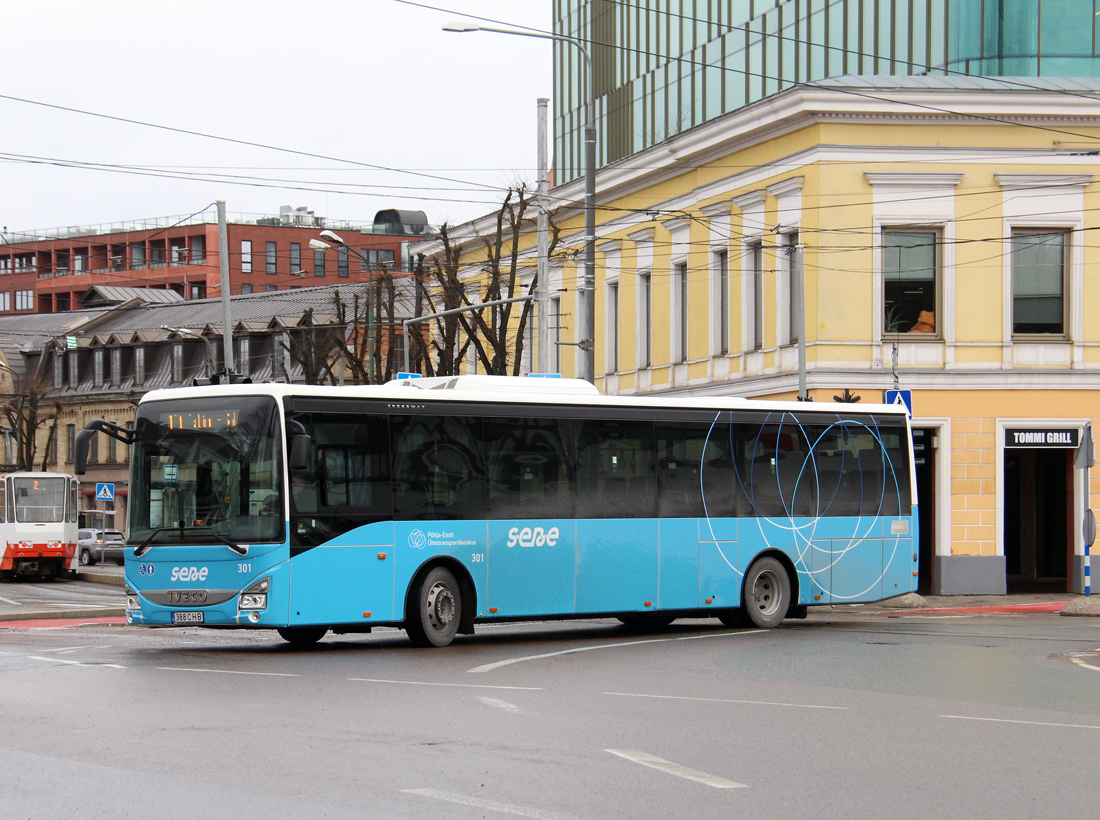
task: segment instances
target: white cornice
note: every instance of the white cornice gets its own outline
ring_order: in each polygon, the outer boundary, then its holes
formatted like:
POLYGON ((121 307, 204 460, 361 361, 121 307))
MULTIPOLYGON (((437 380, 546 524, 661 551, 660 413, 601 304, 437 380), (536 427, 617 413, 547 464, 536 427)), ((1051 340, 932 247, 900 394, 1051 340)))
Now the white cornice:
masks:
POLYGON ((661 222, 662 226, 671 233, 675 233, 688 227, 690 223, 690 217, 678 215, 661 222))
POLYGON ((958 185, 965 175, 961 173, 923 173, 919 172, 903 173, 865 172, 865 176, 869 184, 873 186, 878 185, 903 186, 915 186, 924 188, 937 187, 953 187, 958 185))
POLYGON ((731 213, 732 205, 732 200, 724 200, 719 202, 700 206, 699 210, 706 218, 711 219, 728 215, 731 213))
POLYGON ((768 193, 777 198, 796 192, 801 191, 804 186, 805 180, 804 176, 798 176, 787 179, 766 187, 768 193))
POLYGON ((634 232, 627 234, 628 239, 639 245, 652 243, 655 237, 656 230, 653 226, 649 226, 634 232))
POLYGON ((612 239, 600 242, 596 245, 596 249, 601 253, 605 255, 613 254, 617 254, 621 252, 622 245, 622 241, 618 239, 612 239))
POLYGON ((1088 174, 1012 174, 998 173, 994 175, 999 185, 1006 190, 1019 189, 1029 189, 1049 187, 1083 187, 1091 183, 1095 176, 1088 174))
POLYGON ((734 205, 742 210, 747 210, 763 203, 766 198, 766 190, 760 190, 752 191, 733 198, 732 201, 734 205))

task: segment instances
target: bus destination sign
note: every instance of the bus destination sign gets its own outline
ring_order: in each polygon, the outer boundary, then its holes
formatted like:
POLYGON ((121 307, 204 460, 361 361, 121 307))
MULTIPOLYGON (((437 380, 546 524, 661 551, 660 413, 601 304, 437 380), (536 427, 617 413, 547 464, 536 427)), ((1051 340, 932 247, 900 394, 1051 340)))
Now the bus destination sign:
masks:
POLYGON ((1079 429, 1075 428, 1005 428, 1005 448, 1077 448, 1079 444, 1079 429))

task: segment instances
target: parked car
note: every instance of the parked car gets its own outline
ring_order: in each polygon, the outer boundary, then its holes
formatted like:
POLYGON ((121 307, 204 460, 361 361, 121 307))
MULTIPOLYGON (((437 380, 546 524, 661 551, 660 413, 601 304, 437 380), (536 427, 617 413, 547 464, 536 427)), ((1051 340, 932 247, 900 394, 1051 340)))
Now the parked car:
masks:
POLYGON ((125 538, 121 532, 111 529, 99 529, 90 528, 79 530, 77 544, 79 563, 84 566, 94 565, 102 561, 111 560, 120 565, 124 565, 124 556, 125 538))

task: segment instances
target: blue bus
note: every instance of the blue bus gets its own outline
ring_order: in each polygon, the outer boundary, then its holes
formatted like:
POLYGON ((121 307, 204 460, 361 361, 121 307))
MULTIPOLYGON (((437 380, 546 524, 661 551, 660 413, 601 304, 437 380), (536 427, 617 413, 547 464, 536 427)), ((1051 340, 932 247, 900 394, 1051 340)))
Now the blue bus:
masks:
POLYGON ((808 606, 881 600, 915 590, 917 574, 914 462, 909 420, 903 408, 708 398, 602 396, 578 380, 472 376, 413 380, 361 387, 243 384, 157 390, 142 397, 132 429, 94 420, 78 437, 77 468, 81 471, 90 435, 112 435, 132 446, 125 577, 127 622, 157 627, 275 628, 289 642, 309 644, 328 633, 362 633, 378 626, 403 627, 416 646, 443 646, 485 622, 600 617, 656 627, 684 617, 717 617, 726 625, 774 627, 787 617, 805 617, 808 606))

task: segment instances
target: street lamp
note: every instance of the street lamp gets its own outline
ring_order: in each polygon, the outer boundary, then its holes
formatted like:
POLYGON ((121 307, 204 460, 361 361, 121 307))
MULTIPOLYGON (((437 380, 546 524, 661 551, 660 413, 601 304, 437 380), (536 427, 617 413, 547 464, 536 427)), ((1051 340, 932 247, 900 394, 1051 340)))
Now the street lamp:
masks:
MULTIPOLYGON (((453 22, 443 25, 443 31, 457 33, 473 32, 478 31, 561 41, 576 46, 585 59, 587 75, 587 89, 585 139, 585 196, 584 201, 585 223, 585 270, 582 285, 578 290, 579 302, 583 315, 583 337, 579 343, 583 352, 581 378, 595 383, 595 355, 594 348, 595 326, 595 153, 596 143, 594 76, 591 55, 580 39, 560 34, 496 28, 461 22, 453 22)), ((540 308, 548 303, 548 283, 539 280, 540 308)), ((539 318, 541 322, 547 322, 549 318, 545 314, 539 318)))
POLYGON ((204 335, 184 327, 177 327, 161 325, 160 329, 177 334, 177 335, 189 337, 203 341, 206 347, 206 358, 211 376, 215 374, 215 364, 212 350, 210 344, 210 340, 204 335))

